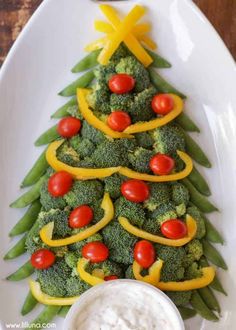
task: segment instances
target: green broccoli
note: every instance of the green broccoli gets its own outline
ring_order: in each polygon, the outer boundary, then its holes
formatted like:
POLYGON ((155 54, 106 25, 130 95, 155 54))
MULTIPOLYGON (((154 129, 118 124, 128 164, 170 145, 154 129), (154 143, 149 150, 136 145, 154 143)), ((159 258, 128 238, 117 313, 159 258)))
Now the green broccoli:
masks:
POLYGON ((114 205, 115 207, 115 217, 117 218, 121 216, 126 217, 132 224, 137 226, 141 228, 143 224, 146 220, 145 212, 141 204, 135 203, 129 201, 123 197, 119 197, 121 198, 117 199, 114 205))
POLYGON ((190 301, 192 295, 192 291, 167 291, 169 292, 165 292, 169 298, 173 301, 176 306, 183 306, 187 305, 190 301))
POLYGON ((81 131, 81 135, 83 139, 88 139, 94 143, 94 144, 98 144, 102 143, 102 142, 107 140, 104 134, 100 131, 96 129, 92 126, 87 123, 87 121, 84 121, 83 124, 81 131))
POLYGON ((144 203, 144 207, 148 209, 149 211, 153 211, 160 206, 170 201, 171 193, 169 185, 165 183, 151 183, 149 184, 150 194, 148 200, 147 199, 144 203))
POLYGON ((84 158, 90 156, 94 151, 96 147, 91 140, 84 138, 82 139, 78 134, 70 139, 70 144, 73 149, 78 153, 79 157, 84 158))
POLYGON ((111 110, 109 103, 110 97, 109 89, 106 82, 103 80, 97 80, 93 86, 93 91, 87 96, 87 100, 89 105, 94 111, 98 111, 104 114, 108 114, 112 111, 111 110))
POLYGON ((128 49, 125 45, 125 44, 122 43, 112 56, 110 60, 110 62, 117 64, 120 60, 122 58, 126 57, 131 54, 128 49))
POLYGON ((178 183, 175 183, 171 186, 172 190, 172 199, 176 206, 182 204, 188 205, 190 197, 188 189, 182 184, 177 182, 178 183))
POLYGON ((66 253, 65 257, 65 261, 68 266, 72 269, 76 269, 79 258, 81 258, 81 251, 70 251, 66 253))
POLYGON ((136 140, 135 139, 131 139, 123 138, 118 141, 118 143, 121 147, 126 149, 127 152, 131 152, 134 151, 137 146, 136 140))
POLYGON ((91 158, 89 157, 85 157, 85 158, 81 160, 78 164, 78 167, 85 168, 96 168, 96 167, 91 158))
POLYGON ((72 105, 68 107, 66 111, 67 111, 67 113, 73 117, 77 118, 78 119, 83 120, 83 115, 82 115, 78 106, 78 104, 76 105, 72 105))
POLYGON ((97 66, 95 70, 94 71, 95 76, 98 82, 101 83, 101 82, 105 84, 107 84, 106 85, 109 91, 108 84, 108 83, 111 77, 116 74, 116 66, 114 62, 110 61, 107 65, 101 65, 97 66))
POLYGON ((125 278, 130 279, 135 279, 133 272, 132 265, 131 265, 126 269, 125 274, 125 278))
POLYGON ((92 287, 87 283, 85 282, 77 276, 72 276, 74 277, 69 277, 66 281, 66 286, 67 292, 66 296, 71 297, 83 294, 86 291, 92 287))
POLYGON ((99 263, 89 263, 86 270, 90 273, 92 273, 94 269, 101 269, 103 272, 104 276, 116 275, 118 278, 122 278, 124 274, 123 271, 122 267, 117 263, 113 261, 107 260, 104 261, 99 263))
MULTIPOLYGON (((103 237, 102 236, 100 233, 97 233, 93 235, 84 240, 80 241, 77 242, 70 245, 69 246, 69 250, 71 251, 75 251, 80 257, 81 255, 81 250, 83 246, 90 242, 98 241, 102 242, 103 241, 103 237)), ((77 232, 81 231, 85 229, 85 227, 84 227, 77 231, 77 232)), ((72 259, 73 261, 73 256, 72 259)))
POLYGON ((36 221, 33 226, 27 234, 26 242, 25 245, 27 250, 29 254, 32 254, 39 249, 46 246, 42 241, 40 238, 39 234, 40 228, 39 223, 36 221))
POLYGON ((154 155, 154 152, 150 150, 146 149, 143 148, 143 147, 139 147, 135 149, 134 152, 130 152, 128 155, 129 162, 130 162, 134 170, 143 173, 151 173, 150 167, 149 164, 151 159, 154 155))
POLYGON ((143 230, 155 235, 156 235, 160 234, 160 226, 155 219, 154 219, 150 217, 148 217, 143 224, 142 230, 143 228, 143 230))
POLYGON ((135 81, 135 86, 134 91, 136 92, 140 92, 147 88, 150 84, 150 79, 148 71, 145 68, 134 56, 127 56, 129 57, 121 58, 120 62, 116 65, 116 72, 119 73, 125 73, 130 75, 134 77, 135 81))
POLYGON ((66 141, 60 146, 57 152, 57 158, 64 163, 68 164, 68 165, 76 167, 78 164, 80 160, 80 156, 79 155, 73 148, 69 146, 68 142, 66 141))
POLYGON ((110 105, 111 111, 121 110, 129 112, 128 111, 133 101, 133 95, 128 93, 126 94, 118 94, 112 93, 110 97, 110 105))
POLYGON ((75 208, 80 205, 93 203, 102 198, 103 196, 104 191, 103 186, 101 182, 97 180, 89 180, 87 181, 75 181, 71 189, 64 197, 67 203, 70 207, 75 208))
POLYGON ((136 237, 130 234, 125 230, 122 227, 117 221, 111 221, 106 227, 102 229, 102 235, 105 243, 109 249, 109 259, 115 262, 122 264, 129 265, 133 263, 133 251, 135 243, 138 241, 136 237))
POLYGON ((104 215, 104 211, 101 207, 102 199, 98 199, 100 200, 97 200, 93 202, 89 205, 93 210, 93 219, 92 224, 96 223, 102 219, 104 215))
POLYGON ((59 247, 52 247, 51 249, 55 254, 57 257, 61 258, 65 256, 68 252, 68 246, 61 246, 59 247))
POLYGON ((48 181, 47 181, 43 183, 43 184, 40 191, 40 201, 44 210, 48 211, 52 209, 64 209, 66 206, 66 202, 63 197, 54 197, 49 193, 48 188, 48 181))
POLYGON ((205 223, 203 218, 202 217, 200 212, 197 207, 193 206, 187 208, 187 213, 191 216, 193 217, 197 224, 197 232, 195 237, 199 239, 203 238, 205 236, 206 232, 205 223))
POLYGON ((135 134, 135 138, 137 142, 137 143, 139 146, 147 149, 152 148, 152 147, 154 143, 154 141, 150 133, 148 132, 143 132, 135 134))
POLYGON ((174 204, 171 202, 161 204, 158 208, 155 209, 153 213, 150 214, 151 218, 155 220, 156 221, 156 225, 158 229, 159 232, 163 222, 170 219, 176 219, 177 217, 176 209, 174 204))
POLYGON ((202 275, 202 271, 197 262, 193 262, 190 266, 185 269, 185 279, 188 280, 189 280, 201 277, 202 275))
POLYGON ((122 176, 116 173, 111 176, 104 179, 105 185, 105 191, 109 193, 111 198, 114 199, 116 199, 120 197, 121 195, 121 184, 123 183, 124 179, 122 176))
POLYGON ((185 260, 185 266, 187 267, 191 265, 194 261, 196 261, 200 260, 200 259, 203 254, 203 247, 201 243, 198 239, 194 239, 187 244, 185 246, 186 255, 185 260))

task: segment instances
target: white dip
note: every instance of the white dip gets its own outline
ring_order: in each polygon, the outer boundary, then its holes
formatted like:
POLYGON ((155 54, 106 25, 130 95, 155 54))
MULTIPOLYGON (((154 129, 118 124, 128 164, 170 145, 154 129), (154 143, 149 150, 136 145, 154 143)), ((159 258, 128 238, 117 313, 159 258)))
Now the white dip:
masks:
POLYGON ((135 281, 128 282, 116 281, 109 282, 109 285, 98 287, 85 297, 86 299, 81 298, 81 303, 78 307, 73 325, 69 330, 182 330, 183 328, 181 324, 176 310, 162 293, 157 292, 154 288, 141 284, 135 281))

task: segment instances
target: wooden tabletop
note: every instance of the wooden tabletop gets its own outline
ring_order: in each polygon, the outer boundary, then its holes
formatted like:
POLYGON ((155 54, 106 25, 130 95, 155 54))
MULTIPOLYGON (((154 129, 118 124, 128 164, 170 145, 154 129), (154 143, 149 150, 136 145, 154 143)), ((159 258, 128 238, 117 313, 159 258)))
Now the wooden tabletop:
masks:
MULTIPOLYGON (((0 0, 0 64, 3 62, 12 44, 25 24, 32 14, 43 0, 0 0)), ((236 0, 193 0, 205 14, 221 36, 227 46, 235 59, 236 59, 236 0)))

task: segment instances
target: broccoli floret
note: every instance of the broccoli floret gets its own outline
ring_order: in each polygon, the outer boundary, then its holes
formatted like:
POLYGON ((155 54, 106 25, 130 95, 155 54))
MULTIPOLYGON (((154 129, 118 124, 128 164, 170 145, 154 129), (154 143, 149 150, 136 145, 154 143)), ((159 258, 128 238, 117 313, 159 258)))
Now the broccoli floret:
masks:
POLYGON ((71 297, 83 294, 86 291, 92 287, 87 283, 85 282, 77 276, 75 276, 67 279, 66 284, 67 293, 66 296, 71 297))
POLYGON ((135 279, 135 277, 133 273, 132 265, 131 265, 126 269, 125 274, 125 278, 130 279, 135 279))
POLYGON ((102 270, 105 277, 106 276, 115 275, 119 277, 117 278, 122 278, 124 273, 123 274, 123 270, 121 266, 115 262, 114 261, 106 260, 106 261, 98 263, 89 263, 86 270, 90 273, 92 274, 93 270, 98 269, 102 270))
POLYGON ((90 180, 86 181, 75 181, 70 191, 65 195, 64 194, 64 198, 68 204, 70 206, 74 208, 81 205, 86 204, 91 204, 102 198, 104 190, 101 182, 97 180, 90 180))
POLYGON ((99 144, 106 140, 106 138, 104 134, 100 131, 96 129, 92 126, 87 123, 87 121, 84 121, 83 124, 81 131, 81 134, 82 138, 87 139, 88 139, 94 143, 97 144, 99 144))
POLYGON ((172 202, 162 203, 158 208, 157 207, 151 215, 152 216, 150 217, 156 221, 157 230, 160 232, 160 228, 163 222, 170 219, 176 219, 177 217, 175 206, 172 202))
POLYGON ((128 154, 128 158, 134 170, 135 170, 142 173, 151 173, 150 167, 149 164, 151 159, 154 155, 154 152, 150 150, 146 149, 142 147, 139 147, 135 149, 134 152, 128 154))
POLYGON ((128 93, 126 94, 118 94, 113 93, 110 97, 110 103, 111 111, 119 110, 128 111, 133 101, 133 95, 128 93))
POLYGON ((81 158, 84 158, 91 155, 94 151, 96 147, 91 140, 84 138, 82 139, 78 134, 70 139, 70 144, 72 148, 76 151, 81 158))
POLYGON ((47 181, 43 183, 43 184, 40 191, 40 201, 43 208, 47 211, 51 210, 52 209, 64 209, 66 206, 66 202, 63 197, 54 197, 49 193, 48 188, 48 181, 47 181))
POLYGON ((121 175, 114 173, 112 176, 105 178, 104 183, 105 181, 105 191, 109 193, 111 198, 114 199, 116 199, 120 197, 121 196, 121 192, 120 188, 122 183, 123 183, 124 179, 121 175))
POLYGON ((156 220, 152 218, 147 218, 143 224, 143 228, 142 228, 143 230, 155 235, 160 234, 160 227, 156 220))
POLYGON ((191 260, 193 261, 191 262, 200 260, 200 259, 203 254, 203 247, 201 242, 197 239, 193 239, 193 240, 189 242, 189 243, 185 245, 185 250, 187 254, 187 259, 191 260))
POLYGON ((27 236, 25 245, 27 250, 29 254, 32 254, 39 249, 46 246, 45 245, 40 238, 39 233, 40 227, 37 221, 36 221, 33 226, 28 233, 27 236))
POLYGON ((129 152, 130 152, 134 151, 137 146, 137 144, 135 140, 136 139, 130 139, 124 138, 118 141, 119 145, 127 149, 125 150, 129 152))
POLYGON ((119 73, 125 73, 130 75, 134 77, 135 81, 135 86, 134 90, 137 92, 141 92, 142 91, 150 85, 150 79, 148 71, 145 68, 136 58, 132 56, 127 56, 129 57, 121 58, 120 62, 116 65, 116 72, 119 73))
POLYGON ((178 216, 183 216, 186 212, 186 205, 183 203, 176 206, 176 212, 178 216))
POLYGON ((168 296, 174 303, 177 306, 183 306, 187 305, 190 301, 192 295, 192 291, 167 291, 169 292, 165 292, 168 296))
POLYGON ((185 273, 185 279, 188 280, 189 280, 201 277, 202 275, 202 271, 197 262, 193 262, 190 266, 186 268, 185 273))
POLYGON ((78 163, 78 167, 85 168, 96 168, 95 164, 94 163, 90 157, 86 157, 78 163))
POLYGON ((126 217, 132 224, 137 226, 141 228, 146 219, 145 214, 145 212, 141 204, 135 203, 129 201, 123 197, 121 197, 114 203, 115 209, 115 217, 117 218, 121 216, 126 217))
POLYGON ((101 65, 97 66, 94 72, 96 78, 99 83, 101 82, 105 83, 109 91, 108 84, 109 80, 112 76, 116 74, 116 64, 115 66, 114 62, 110 62, 106 65, 101 65))
MULTIPOLYGON (((81 250, 83 246, 90 242, 98 241, 102 242, 103 240, 103 238, 101 234, 97 233, 93 235, 82 241, 79 241, 68 246, 71 251, 76 251, 81 258, 81 250)), ((83 230, 86 228, 82 228, 79 230, 83 230)))
POLYGON ((109 104, 110 95, 109 90, 107 83, 103 80, 98 80, 93 86, 93 91, 87 96, 87 100, 89 105, 94 111, 98 111, 104 114, 109 114, 111 111, 109 104))
POLYGON ((71 116, 81 120, 83 120, 83 115, 82 115, 78 106, 78 103, 77 105, 73 105, 68 107, 66 111, 67 111, 67 113, 71 115, 71 116))
POLYGON ((182 184, 180 183, 174 183, 172 186, 172 199, 176 206, 182 204, 188 205, 190 197, 188 189, 182 184))
POLYGON ((77 266, 78 261, 81 256, 81 253, 78 251, 70 251, 66 253, 65 257, 65 261, 68 266, 72 269, 75 269, 77 266))
POLYGON ((164 183, 151 183, 149 184, 150 194, 148 200, 147 199, 144 203, 144 207, 148 209, 149 211, 153 211, 160 206, 170 201, 170 196, 171 194, 169 185, 164 183))
POLYGON ((200 211, 194 206, 187 208, 187 213, 191 216, 193 217, 197 224, 197 232, 195 237, 199 239, 200 239, 205 236, 206 232, 205 224, 204 220, 201 215, 200 211))
POLYGON ((79 154, 71 147, 69 146, 68 142, 64 142, 60 147, 57 152, 57 158, 64 163, 65 163, 71 166, 78 166, 78 164, 80 160, 79 154))
POLYGON ((52 247, 51 249, 55 254, 55 255, 60 258, 64 257, 67 254, 68 250, 68 246, 63 246, 59 247, 52 247))
POLYGON ((106 227, 102 229, 102 233, 103 237, 105 243, 109 249, 109 259, 115 262, 127 265, 129 265, 133 263, 133 252, 134 246, 137 241, 136 237, 130 234, 125 230, 122 227, 117 221, 111 221, 106 227))
POLYGON ((126 57, 131 54, 130 53, 126 46, 122 43, 112 56, 110 60, 110 62, 115 63, 117 64, 120 60, 122 58, 126 57))
POLYGON ((93 224, 96 223, 102 219, 104 215, 104 211, 101 207, 102 199, 95 201, 89 205, 93 210, 93 220, 92 222, 93 224))
POLYGON ((135 134, 135 138, 137 142, 137 143, 139 146, 147 149, 152 148, 152 147, 154 143, 154 141, 151 135, 147 132, 143 132, 135 134))

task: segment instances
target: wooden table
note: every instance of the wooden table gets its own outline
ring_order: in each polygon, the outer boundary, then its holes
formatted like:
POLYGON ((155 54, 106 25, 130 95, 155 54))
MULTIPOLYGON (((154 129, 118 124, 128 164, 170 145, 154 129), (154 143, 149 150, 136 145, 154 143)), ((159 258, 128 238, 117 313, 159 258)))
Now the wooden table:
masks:
MULTIPOLYGON (((12 44, 23 27, 29 18, 43 0, 0 0, 0 64, 3 62, 12 44)), ((221 36, 234 57, 236 60, 236 0, 194 0, 194 1, 206 15, 221 36)), ((88 1, 90 0, 83 0, 88 1)))

